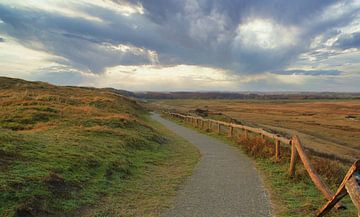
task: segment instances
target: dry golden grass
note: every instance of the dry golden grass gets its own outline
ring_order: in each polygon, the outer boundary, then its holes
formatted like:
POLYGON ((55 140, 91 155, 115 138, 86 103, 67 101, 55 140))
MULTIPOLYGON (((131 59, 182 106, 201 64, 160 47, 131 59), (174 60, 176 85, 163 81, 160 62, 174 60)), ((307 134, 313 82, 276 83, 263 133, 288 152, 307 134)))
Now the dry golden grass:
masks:
POLYGON ((221 118, 229 121, 233 118, 247 124, 254 125, 272 130, 289 136, 297 133, 303 140, 306 146, 320 152, 334 154, 353 160, 360 157, 360 100, 322 100, 316 101, 312 100, 288 101, 275 100, 271 101, 251 100, 253 101, 233 100, 162 100, 160 101, 155 101, 152 106, 177 110, 181 112, 187 112, 192 111, 198 108, 209 110, 210 117, 215 118, 221 118))
POLYGON ((46 130, 59 124, 59 119, 64 120, 84 119, 86 117, 93 119, 131 121, 135 119, 131 110, 133 110, 132 106, 139 107, 136 102, 110 92, 91 88, 61 87, 39 82, 31 83, 16 79, 0 78, 0 115, 2 123, 2 127, 14 130, 28 132, 32 130, 37 131, 46 130))

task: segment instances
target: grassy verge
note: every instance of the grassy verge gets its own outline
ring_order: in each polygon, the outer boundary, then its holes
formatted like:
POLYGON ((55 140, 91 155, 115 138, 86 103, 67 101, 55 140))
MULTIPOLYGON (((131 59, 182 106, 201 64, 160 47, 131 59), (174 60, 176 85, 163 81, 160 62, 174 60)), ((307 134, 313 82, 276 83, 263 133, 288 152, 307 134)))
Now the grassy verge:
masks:
POLYGON ((111 216, 159 216, 161 212, 172 204, 172 199, 176 194, 176 192, 181 184, 191 173, 200 156, 198 150, 185 140, 179 137, 166 129, 161 125, 157 123, 152 123, 168 140, 163 146, 161 154, 149 164, 143 165, 143 169, 136 174, 130 179, 126 180, 123 185, 111 189, 111 194, 104 198, 102 202, 95 206, 90 212, 92 215, 100 217, 111 216))
POLYGON ((22 80, 5 78, 0 78, 0 217, 15 216, 155 216, 166 206, 181 181, 190 173, 198 158, 198 152, 189 144, 180 139, 149 119, 147 113, 137 102, 107 91, 90 88, 60 87, 42 83, 27 82, 22 80))
MULTIPOLYGON (((263 178, 264 183, 270 194, 274 214, 279 217, 286 217, 290 216, 295 217, 314 216, 318 209, 326 203, 326 201, 319 190, 316 188, 308 176, 304 167, 299 163, 297 166, 296 177, 292 178, 288 175, 290 151, 289 147, 281 147, 282 158, 280 162, 275 162, 274 157, 274 145, 269 141, 263 143, 259 138, 241 139, 235 140, 224 135, 218 135, 217 133, 204 131, 174 119, 172 119, 178 123, 214 137, 239 148, 253 159, 256 166, 263 178)), ((316 156, 311 158, 316 169, 322 176, 326 183, 330 184, 331 188, 335 191, 345 174, 347 167, 333 161, 316 156)), ((347 210, 338 210, 334 209, 328 216, 341 217, 346 217, 357 216, 357 211, 348 196, 342 200, 347 207, 347 210)))

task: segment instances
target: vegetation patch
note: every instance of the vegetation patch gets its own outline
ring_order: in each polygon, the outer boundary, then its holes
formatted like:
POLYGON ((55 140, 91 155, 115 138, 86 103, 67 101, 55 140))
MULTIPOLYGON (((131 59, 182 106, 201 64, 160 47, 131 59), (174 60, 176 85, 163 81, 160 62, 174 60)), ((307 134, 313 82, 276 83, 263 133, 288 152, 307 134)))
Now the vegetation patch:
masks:
MULTIPOLYGON (((241 139, 232 144, 239 146, 246 153, 254 159, 259 170, 263 175, 263 179, 270 191, 271 196, 271 200, 274 204, 274 210, 277 216, 296 216, 300 217, 307 216, 314 216, 318 209, 324 205, 327 201, 311 180, 302 164, 298 161, 295 177, 289 177, 290 147, 281 146, 280 150, 281 156, 281 160, 277 163, 274 157, 275 153, 275 147, 273 142, 269 141, 263 142, 260 138, 256 138, 248 139, 241 139)), ((345 175, 349 167, 335 160, 328 159, 317 156, 313 156, 309 154, 312 163, 315 169, 321 176, 324 181, 331 186, 332 190, 335 192, 345 175)), ((346 210, 334 210, 328 215, 337 217, 348 216, 356 216, 357 212, 349 197, 343 200, 348 209, 346 210)))
POLYGON ((183 113, 190 113, 203 116, 201 112, 195 112, 198 111, 207 110, 207 118, 230 122, 244 124, 248 126, 259 127, 283 136, 299 135, 307 148, 311 148, 318 152, 334 154, 344 159, 355 161, 360 155, 359 147, 360 133, 360 124, 359 120, 360 114, 360 101, 357 99, 300 99, 266 99, 260 100, 242 99, 217 99, 213 98, 208 100, 198 99, 155 100, 150 103, 154 108, 166 109, 183 113))
POLYGON ((97 216, 102 212, 106 216, 135 216, 126 212, 106 214, 111 207, 128 207, 131 202, 133 212, 141 216, 152 215, 165 207, 178 186, 185 177, 190 174, 198 158, 198 153, 190 144, 178 139, 160 126, 148 119, 148 114, 138 103, 111 92, 92 88, 59 87, 42 83, 30 82, 0 77, 0 217, 17 216, 97 216), (159 191, 164 194, 160 196, 149 188, 142 188, 134 184, 145 181, 156 183, 159 191), (147 213, 137 204, 150 198, 153 202, 147 206, 147 213), (146 194, 128 200, 131 195, 127 191, 139 191, 146 194), (156 181, 158 177, 147 175, 151 171, 164 179, 156 181), (168 186, 169 181, 175 182, 168 186), (183 148, 177 150, 178 145, 183 148))

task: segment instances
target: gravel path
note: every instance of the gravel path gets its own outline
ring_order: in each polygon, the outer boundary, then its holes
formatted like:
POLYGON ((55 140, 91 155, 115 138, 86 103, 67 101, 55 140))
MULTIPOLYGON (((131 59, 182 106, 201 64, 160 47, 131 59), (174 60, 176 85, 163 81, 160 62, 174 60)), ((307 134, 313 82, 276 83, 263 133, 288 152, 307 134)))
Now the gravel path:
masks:
POLYGON ((177 134, 185 138, 199 149, 202 156, 191 177, 187 180, 175 199, 173 206, 164 213, 163 217, 263 217, 271 216, 268 196, 263 186, 260 178, 250 159, 239 151, 239 150, 213 138, 177 124, 168 120, 162 118, 157 114, 153 114, 152 118, 177 134))

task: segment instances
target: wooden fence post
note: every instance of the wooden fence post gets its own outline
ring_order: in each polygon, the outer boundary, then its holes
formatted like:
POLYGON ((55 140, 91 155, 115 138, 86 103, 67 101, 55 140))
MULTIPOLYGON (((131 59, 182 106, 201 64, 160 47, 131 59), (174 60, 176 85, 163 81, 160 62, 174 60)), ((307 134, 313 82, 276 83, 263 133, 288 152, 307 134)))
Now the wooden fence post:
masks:
POLYGON ((221 132, 221 127, 220 123, 218 123, 217 128, 217 133, 220 134, 221 132))
POLYGON ((265 136, 262 132, 261 134, 261 139, 264 144, 266 140, 265 137, 265 136))
POLYGON ((248 130, 246 128, 244 131, 244 135, 245 139, 246 139, 250 138, 248 136, 248 130))
POLYGON ((240 134, 239 129, 238 127, 237 133, 235 137, 237 142, 240 142, 241 140, 241 132, 240 134))
POLYGON ((208 129, 211 133, 212 129, 212 121, 210 120, 208 120, 208 129))
POLYGON ((295 144, 293 139, 290 141, 291 145, 291 156, 289 172, 290 177, 294 177, 295 175, 296 166, 297 156, 297 152, 295 144))
MULTIPOLYGON (((350 185, 352 185, 351 181, 350 180, 354 180, 353 178, 355 177, 355 181, 356 181, 356 171, 360 170, 360 160, 358 160, 354 162, 354 163, 350 168, 344 178, 338 189, 335 194, 319 211, 316 215, 316 217, 321 217, 323 216, 331 210, 335 205, 339 204, 338 202, 349 193, 350 194, 353 194, 349 192, 353 191, 350 185), (350 181, 351 184, 349 184, 349 181, 350 181)), ((360 187, 358 183, 355 184, 357 184, 358 192, 359 197, 357 202, 354 201, 352 196, 350 195, 350 196, 358 210, 358 211, 360 215, 360 187)))
POLYGON ((229 127, 228 137, 232 137, 233 135, 233 128, 234 127, 230 126, 229 127))
POLYGON ((360 217, 360 171, 355 173, 354 173, 350 179, 348 181, 345 186, 348 193, 350 197, 358 211, 358 216, 360 217))
POLYGON ((280 139, 279 141, 276 137, 275 142, 275 160, 278 162, 280 159, 280 139))
MULTIPOLYGON (((294 136, 292 140, 292 145, 295 145, 297 151, 302 161, 302 162, 312 181, 318 189, 322 192, 326 199, 331 200, 334 194, 333 193, 327 185, 322 181, 320 177, 316 172, 305 152, 305 151, 298 136, 294 136)), ((343 207, 343 206, 340 202, 335 205, 338 209, 343 207)))

